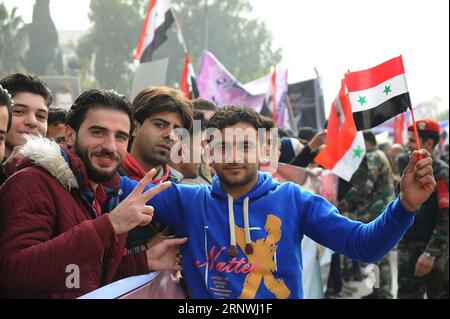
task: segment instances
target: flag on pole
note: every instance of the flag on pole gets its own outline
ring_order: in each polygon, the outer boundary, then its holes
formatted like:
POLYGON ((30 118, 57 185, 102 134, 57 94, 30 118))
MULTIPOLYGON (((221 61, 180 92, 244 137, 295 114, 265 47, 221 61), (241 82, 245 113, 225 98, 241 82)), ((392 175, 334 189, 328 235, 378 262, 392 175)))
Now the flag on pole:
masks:
POLYGON ((180 87, 181 91, 190 99, 194 99, 198 97, 199 95, 195 77, 195 73, 189 57, 189 55, 186 51, 185 56, 185 62, 182 75, 180 87))
POLYGON ((364 138, 362 132, 357 131, 352 114, 352 110, 349 98, 345 91, 345 81, 342 81, 341 89, 338 96, 332 105, 327 128, 328 131, 325 148, 315 157, 315 162, 330 170, 338 176, 349 182, 355 172, 359 167, 366 153, 364 138))
POLYGON ((348 72, 345 76, 345 80, 349 94, 350 102, 352 107, 355 124, 358 131, 367 130, 379 125, 393 117, 406 111, 411 104, 406 82, 402 56, 399 56, 370 69, 356 72, 348 72))
POLYGON ((134 59, 139 61, 142 63, 151 61, 153 52, 163 44, 167 39, 166 31, 170 28, 174 21, 174 17, 171 9, 170 8, 170 0, 151 0, 146 16, 140 37, 134 59))
POLYGON ((182 31, 181 23, 182 22, 178 21, 177 26, 177 35, 179 43, 183 46, 185 56, 185 60, 184 64, 183 71, 180 83, 180 90, 190 99, 194 99, 199 97, 199 95, 196 78, 194 69, 191 62, 186 43, 185 43, 182 31))

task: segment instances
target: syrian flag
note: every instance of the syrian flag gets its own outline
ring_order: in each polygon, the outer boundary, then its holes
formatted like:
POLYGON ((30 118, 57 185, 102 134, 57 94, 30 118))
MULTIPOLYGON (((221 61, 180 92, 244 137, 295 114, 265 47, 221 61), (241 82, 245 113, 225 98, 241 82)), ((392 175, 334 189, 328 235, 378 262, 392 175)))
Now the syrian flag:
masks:
POLYGON ((357 131, 352 114, 352 110, 349 98, 345 91, 345 81, 342 81, 342 85, 338 96, 332 105, 330 115, 328 120, 326 144, 324 149, 315 157, 315 162, 332 171, 333 173, 349 182, 354 173, 359 167, 366 153, 364 138, 363 133, 357 131))
POLYGON ((134 59, 138 60, 142 63, 151 61, 153 52, 161 46, 167 39, 166 31, 169 29, 175 20, 171 9, 170 8, 170 0, 151 0, 146 16, 144 24, 139 41, 137 50, 134 59))
POLYGON ((182 77, 180 83, 180 88, 183 93, 190 99, 194 99, 198 97, 199 95, 198 89, 195 76, 195 73, 189 57, 189 55, 186 51, 185 56, 185 63, 184 65, 182 77))
POLYGON ((367 130, 377 126, 397 115, 406 111, 411 105, 411 103, 406 82, 402 56, 399 56, 370 69, 357 72, 350 72, 345 75, 345 79, 353 112, 355 124, 358 131, 367 130))

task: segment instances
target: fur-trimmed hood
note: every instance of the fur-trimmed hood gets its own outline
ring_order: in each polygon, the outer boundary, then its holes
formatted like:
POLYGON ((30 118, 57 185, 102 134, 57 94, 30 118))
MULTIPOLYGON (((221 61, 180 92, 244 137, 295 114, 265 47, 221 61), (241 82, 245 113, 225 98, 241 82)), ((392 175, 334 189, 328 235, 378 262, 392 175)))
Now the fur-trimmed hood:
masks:
MULTIPOLYGON (((45 170, 55 178, 66 189, 70 192, 75 189, 91 206, 94 201, 98 187, 96 191, 92 190, 86 168, 83 162, 75 153, 63 146, 59 145, 53 141, 42 137, 28 136, 27 142, 20 152, 27 158, 18 168, 19 169, 29 166, 37 166, 45 170)), ((116 207, 119 201, 120 187, 120 176, 116 173, 108 182, 101 183, 103 192, 105 196, 102 206, 102 211, 111 212, 116 207)))
POLYGON ((26 137, 27 143, 22 148, 20 152, 28 159, 30 160, 32 164, 40 167, 44 169, 57 179, 64 187, 70 191, 73 188, 79 189, 79 185, 75 176, 68 162, 62 154, 62 150, 58 144, 52 140, 39 136, 34 136, 28 135, 26 137))

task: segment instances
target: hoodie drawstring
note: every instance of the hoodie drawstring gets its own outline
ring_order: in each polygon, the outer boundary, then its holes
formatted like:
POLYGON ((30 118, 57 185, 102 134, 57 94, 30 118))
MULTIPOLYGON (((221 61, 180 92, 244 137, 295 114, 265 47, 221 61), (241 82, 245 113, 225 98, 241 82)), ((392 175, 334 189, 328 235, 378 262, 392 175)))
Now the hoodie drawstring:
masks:
MULTIPOLYGON (((233 197, 228 194, 227 193, 228 199, 229 227, 230 227, 230 248, 228 252, 229 255, 235 257, 238 255, 236 240, 235 225, 233 205, 233 197)), ((244 201, 243 209, 244 217, 245 243, 246 241, 245 251, 247 255, 253 254, 253 250, 249 226, 249 198, 247 197, 244 201)))
POLYGON ((249 217, 249 199, 247 196, 244 201, 243 211, 244 215, 244 219, 245 239, 246 244, 245 248, 245 251, 247 255, 253 254, 253 250, 251 238, 250 234, 249 217))
POLYGON ((229 217, 230 237, 230 248, 228 254, 231 256, 236 257, 238 254, 236 243, 235 224, 234 218, 233 203, 233 197, 229 195, 228 196, 228 207, 229 217))

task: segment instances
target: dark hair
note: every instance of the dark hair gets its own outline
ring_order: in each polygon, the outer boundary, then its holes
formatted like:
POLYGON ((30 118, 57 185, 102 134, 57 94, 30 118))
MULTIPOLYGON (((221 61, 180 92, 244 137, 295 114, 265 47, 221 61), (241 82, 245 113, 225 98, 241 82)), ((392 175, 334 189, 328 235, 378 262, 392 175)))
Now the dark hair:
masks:
POLYGON ((221 109, 217 112, 209 119, 208 124, 208 128, 216 128, 220 130, 234 125, 240 123, 245 123, 253 126, 257 130, 264 127, 260 116, 255 110, 245 107, 237 105, 228 105, 221 109))
POLYGON ((265 116, 260 115, 260 116, 262 123, 262 127, 266 129, 267 130, 269 130, 275 127, 275 124, 272 118, 265 116))
POLYGON ((7 109, 8 116, 7 131, 9 131, 11 125, 12 117, 11 110, 13 101, 11 96, 6 89, 4 89, 0 84, 0 108, 2 107, 6 107, 7 109))
POLYGON ((298 134, 298 138, 301 139, 305 140, 308 142, 310 142, 314 137, 317 133, 317 132, 314 128, 310 127, 306 126, 308 127, 303 127, 299 129, 298 134))
POLYGON ((134 124, 131 105, 129 101, 125 96, 120 94, 113 90, 107 90, 93 89, 83 93, 77 98, 69 111, 68 111, 66 119, 66 124, 72 128, 77 132, 82 124, 89 109, 100 108, 112 109, 122 111, 128 115, 130 122, 131 131, 133 130, 134 124))
MULTIPOLYGON (((418 134, 419 136, 422 140, 424 142, 429 139, 432 139, 434 143, 433 147, 435 147, 438 143, 440 139, 440 134, 436 132, 432 131, 430 131, 418 130, 418 134)), ((412 131, 414 130, 410 130, 408 131, 412 131)))
POLYGON ((280 128, 278 130, 278 134, 280 139, 284 137, 292 137, 288 134, 290 133, 284 129, 280 128))
POLYGON ((200 110, 212 111, 216 112, 219 110, 218 106, 214 103, 208 100, 198 98, 193 100, 192 101, 192 102, 194 110, 197 110, 202 111, 200 110))
POLYGON ((372 131, 364 131, 363 134, 365 142, 369 143, 370 145, 377 146, 377 143, 375 135, 372 131))
POLYGON ((183 92, 167 87, 149 87, 140 92, 135 98, 133 102, 133 106, 134 118, 138 123, 142 124, 146 119, 155 114, 163 113, 167 112, 180 114, 183 121, 183 127, 188 130, 191 130, 193 119, 193 113, 192 102, 185 96, 183 92))
POLYGON ((64 109, 51 107, 49 110, 48 119, 48 125, 54 125, 61 124, 65 124, 66 122, 67 111, 64 109))
POLYGON ((53 102, 53 97, 51 92, 47 84, 36 76, 31 74, 27 75, 19 73, 8 75, 8 76, 0 80, 0 84, 3 88, 7 89, 13 98, 20 93, 30 93, 42 96, 48 108, 53 102))
MULTIPOLYGON (((208 121, 205 118, 204 114, 202 112, 195 110, 193 112, 193 120, 201 121, 201 130, 206 130, 207 125, 208 121)), ((191 128, 191 132, 192 134, 192 130, 191 128)))

